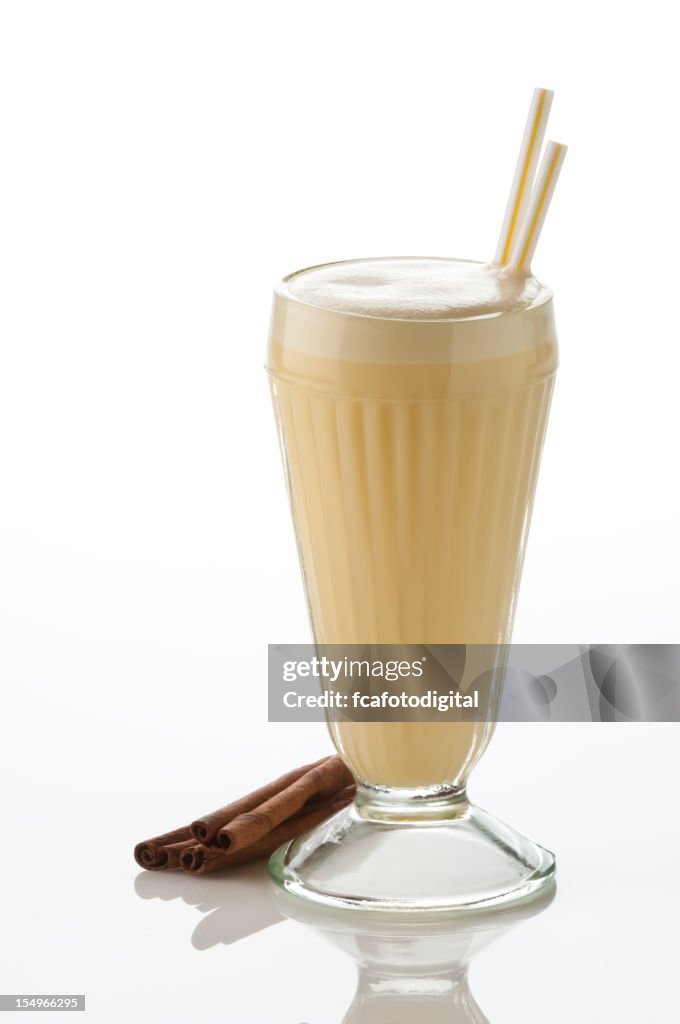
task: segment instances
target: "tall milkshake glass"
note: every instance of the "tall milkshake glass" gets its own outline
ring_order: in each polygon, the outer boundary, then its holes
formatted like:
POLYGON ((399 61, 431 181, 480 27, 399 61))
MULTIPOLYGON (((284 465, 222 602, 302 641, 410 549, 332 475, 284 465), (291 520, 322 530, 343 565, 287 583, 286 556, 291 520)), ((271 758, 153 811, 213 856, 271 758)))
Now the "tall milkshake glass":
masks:
MULTIPOLYGON (((268 354, 268 366, 312 628, 317 644, 505 644, 509 639, 557 359, 552 294, 529 274, 452 259, 403 258, 348 261, 309 269, 288 276, 275 291, 268 354)), ((272 876, 285 888, 319 901, 384 909, 433 909, 493 905, 537 891, 553 877, 553 855, 467 801, 467 777, 489 742, 493 721, 354 721, 334 718, 328 722, 333 742, 357 780, 357 801, 325 824, 278 851, 271 863, 272 876)))

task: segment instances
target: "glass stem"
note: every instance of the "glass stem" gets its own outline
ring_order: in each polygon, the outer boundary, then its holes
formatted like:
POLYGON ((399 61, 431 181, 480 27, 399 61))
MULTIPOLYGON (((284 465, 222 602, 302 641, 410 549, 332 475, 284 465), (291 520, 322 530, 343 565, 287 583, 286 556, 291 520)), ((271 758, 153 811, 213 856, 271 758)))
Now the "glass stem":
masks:
POLYGON ((355 801, 356 812, 364 819, 391 822, 405 822, 453 820, 463 817, 470 807, 465 786, 451 787, 435 787, 427 789, 400 789, 379 788, 358 783, 355 801))

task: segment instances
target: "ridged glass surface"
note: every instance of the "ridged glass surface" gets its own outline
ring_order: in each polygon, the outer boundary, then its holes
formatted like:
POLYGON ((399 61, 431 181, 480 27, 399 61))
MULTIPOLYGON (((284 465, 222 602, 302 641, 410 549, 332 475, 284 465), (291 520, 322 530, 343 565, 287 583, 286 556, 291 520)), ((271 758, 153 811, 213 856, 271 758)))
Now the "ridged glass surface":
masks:
MULTIPOLYGON (((298 543, 315 639, 320 643, 503 643, 508 641, 552 383, 552 376, 515 390, 448 398, 395 400, 318 391, 280 379, 274 387, 298 543)), ((416 787, 461 782, 484 748, 490 729, 486 723, 369 723, 344 721, 330 724, 337 745, 360 779, 381 786, 416 787)))

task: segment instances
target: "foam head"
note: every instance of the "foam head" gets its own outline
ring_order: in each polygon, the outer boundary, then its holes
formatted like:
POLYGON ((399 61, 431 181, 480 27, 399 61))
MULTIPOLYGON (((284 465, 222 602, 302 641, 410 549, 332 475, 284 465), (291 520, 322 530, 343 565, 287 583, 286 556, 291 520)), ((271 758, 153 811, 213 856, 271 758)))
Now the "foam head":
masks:
POLYGON ((340 312, 390 319, 423 320, 448 320, 490 315, 527 308, 539 295, 542 287, 535 278, 492 265, 459 260, 432 258, 380 258, 348 261, 316 267, 298 272, 284 279, 289 295, 310 305, 340 312))
POLYGON ((380 258, 354 260, 308 268, 287 276, 275 290, 270 335, 269 365, 276 373, 285 350, 337 362, 413 363, 444 363, 479 360, 521 352, 530 353, 554 344, 551 293, 533 277, 493 265, 443 258, 380 258))

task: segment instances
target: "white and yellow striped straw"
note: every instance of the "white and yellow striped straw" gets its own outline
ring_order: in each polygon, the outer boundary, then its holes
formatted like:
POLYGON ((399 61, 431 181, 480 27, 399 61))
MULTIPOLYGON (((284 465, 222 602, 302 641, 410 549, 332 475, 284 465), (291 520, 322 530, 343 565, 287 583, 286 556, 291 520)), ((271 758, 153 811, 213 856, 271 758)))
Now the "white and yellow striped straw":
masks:
POLYGON ((522 222, 516 234, 507 264, 511 268, 520 270, 528 273, 542 227, 567 150, 567 145, 549 141, 522 222))
POLYGON ((507 264, 516 234, 522 222, 528 204, 540 152, 544 137, 553 96, 553 92, 547 89, 535 88, 517 163, 494 262, 502 266, 507 264))

